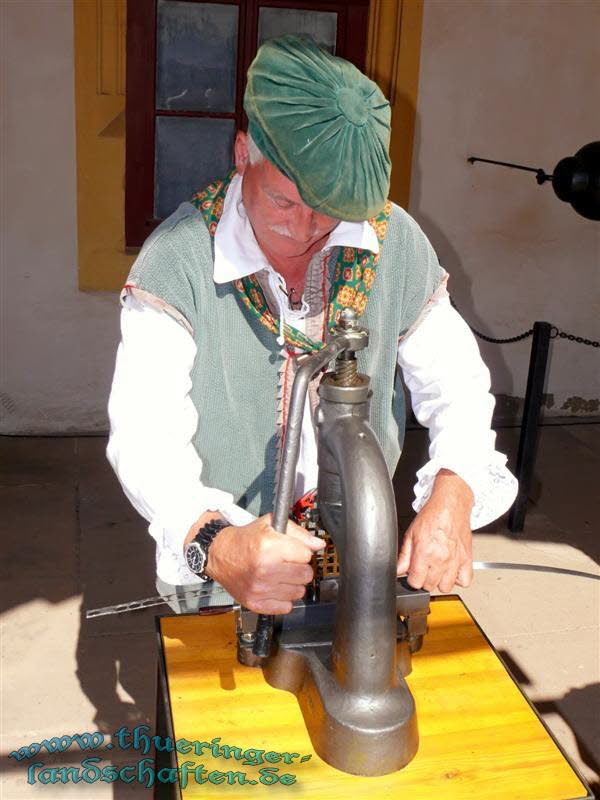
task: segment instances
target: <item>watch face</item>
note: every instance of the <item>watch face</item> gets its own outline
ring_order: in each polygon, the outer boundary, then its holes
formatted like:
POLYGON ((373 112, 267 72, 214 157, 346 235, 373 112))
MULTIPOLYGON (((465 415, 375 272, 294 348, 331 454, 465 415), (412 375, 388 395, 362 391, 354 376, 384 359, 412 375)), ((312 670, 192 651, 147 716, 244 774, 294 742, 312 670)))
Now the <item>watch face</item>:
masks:
POLYGON ((206 561, 206 555, 198 543, 192 542, 187 547, 185 555, 188 568, 197 575, 201 574, 204 568, 206 561))

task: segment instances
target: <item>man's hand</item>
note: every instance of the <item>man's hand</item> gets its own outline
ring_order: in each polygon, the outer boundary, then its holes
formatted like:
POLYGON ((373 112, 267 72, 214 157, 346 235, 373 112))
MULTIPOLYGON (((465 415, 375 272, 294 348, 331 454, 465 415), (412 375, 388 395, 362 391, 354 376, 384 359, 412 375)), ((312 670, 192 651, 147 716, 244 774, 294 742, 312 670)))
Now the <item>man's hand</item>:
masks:
POLYGON ((248 525, 241 527, 230 526, 219 531, 211 544, 206 572, 217 581, 239 602, 252 611, 265 614, 285 614, 291 610, 293 600, 301 599, 305 592, 305 585, 313 579, 313 572, 309 563, 314 552, 324 547, 324 542, 292 522, 288 522, 286 535, 278 533, 271 527, 271 514, 259 518, 248 525))
POLYGON ((397 575, 408 573, 408 583, 415 588, 423 588, 428 591, 450 592, 455 584, 465 587, 469 586, 473 578, 472 561, 472 535, 470 527, 470 515, 474 500, 472 492, 466 483, 452 471, 442 469, 436 477, 431 495, 406 532, 399 556, 397 575))

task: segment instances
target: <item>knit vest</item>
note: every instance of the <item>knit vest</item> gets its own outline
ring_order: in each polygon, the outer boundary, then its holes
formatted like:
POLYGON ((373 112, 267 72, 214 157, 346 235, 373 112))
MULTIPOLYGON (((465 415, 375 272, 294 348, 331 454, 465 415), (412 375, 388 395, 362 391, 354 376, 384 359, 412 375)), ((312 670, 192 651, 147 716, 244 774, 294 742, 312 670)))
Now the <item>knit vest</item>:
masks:
MULTIPOLYGON (((183 203, 146 241, 127 279, 126 290, 139 290, 184 324, 193 337, 198 351, 191 374, 191 397, 198 413, 198 425, 193 443, 202 461, 202 484, 230 492, 237 503, 257 515, 272 511, 277 451, 277 389, 281 355, 275 336, 245 310, 232 283, 216 284, 213 279, 214 244, 200 212, 189 203, 183 203)), ((360 320, 369 330, 369 347, 357 354, 359 370, 372 378, 371 423, 381 445, 390 472, 393 476, 401 453, 405 426, 404 390, 397 368, 398 341, 418 323, 433 295, 443 287, 445 275, 431 246, 416 222, 400 208, 394 205, 367 307, 360 320)), ((335 247, 329 260, 330 278, 335 264, 335 247)))

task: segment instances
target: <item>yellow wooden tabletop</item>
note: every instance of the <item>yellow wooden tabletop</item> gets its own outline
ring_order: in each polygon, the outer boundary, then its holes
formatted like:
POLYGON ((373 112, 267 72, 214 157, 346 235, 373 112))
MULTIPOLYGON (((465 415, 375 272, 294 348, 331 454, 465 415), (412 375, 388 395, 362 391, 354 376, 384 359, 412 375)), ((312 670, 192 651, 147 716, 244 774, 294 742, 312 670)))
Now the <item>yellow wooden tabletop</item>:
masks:
POLYGON ((513 800, 571 800, 590 796, 458 597, 434 598, 423 648, 413 659, 413 670, 407 681, 416 701, 420 740, 419 750, 413 761, 401 771, 382 777, 356 777, 331 768, 314 753, 295 696, 267 685, 261 671, 237 663, 233 614, 163 617, 160 622, 175 740, 182 740, 178 754, 179 771, 189 776, 181 781, 184 800, 225 796, 257 800, 285 796, 296 799, 396 798, 400 800, 465 800, 473 798, 513 800), (267 785, 285 775, 292 776, 267 785))

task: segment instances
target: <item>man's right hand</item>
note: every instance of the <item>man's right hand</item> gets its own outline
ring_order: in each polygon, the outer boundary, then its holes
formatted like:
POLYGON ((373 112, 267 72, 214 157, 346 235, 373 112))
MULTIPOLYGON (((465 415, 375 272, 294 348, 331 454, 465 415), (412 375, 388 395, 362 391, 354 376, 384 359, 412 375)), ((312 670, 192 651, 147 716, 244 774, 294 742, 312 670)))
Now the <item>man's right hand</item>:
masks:
POLYGON ((313 572, 309 563, 314 552, 324 547, 324 541, 310 534, 300 526, 290 521, 285 535, 276 532, 271 525, 272 514, 268 514, 243 527, 230 526, 218 532, 210 547, 206 573, 219 583, 241 604, 252 611, 263 614, 285 614, 292 610, 292 601, 301 599, 305 592, 305 585, 313 579, 313 572))

